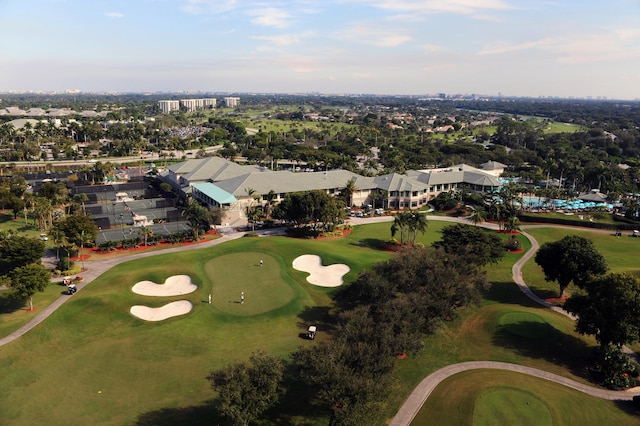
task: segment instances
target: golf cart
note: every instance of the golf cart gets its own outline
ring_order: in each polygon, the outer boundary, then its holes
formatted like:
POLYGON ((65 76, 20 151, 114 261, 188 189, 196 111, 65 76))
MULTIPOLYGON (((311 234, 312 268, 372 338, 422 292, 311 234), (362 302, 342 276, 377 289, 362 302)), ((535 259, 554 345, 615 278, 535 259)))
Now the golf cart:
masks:
POLYGON ((313 340, 315 337, 317 330, 316 326, 312 325, 313 326, 309 326, 307 334, 308 339, 313 340))
POLYGON ((77 292, 77 288, 75 284, 70 284, 68 285, 67 286, 67 293, 68 295, 72 295, 76 293, 77 292))

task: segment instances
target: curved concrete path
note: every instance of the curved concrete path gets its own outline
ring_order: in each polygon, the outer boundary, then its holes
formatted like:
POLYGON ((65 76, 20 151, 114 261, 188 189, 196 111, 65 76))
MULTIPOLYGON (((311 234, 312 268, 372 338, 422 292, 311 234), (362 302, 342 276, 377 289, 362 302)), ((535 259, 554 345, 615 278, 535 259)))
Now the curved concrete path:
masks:
MULTIPOLYGON (((427 376, 413 391, 391 422, 391 426, 408 426, 419 411, 430 394, 443 380, 457 373, 477 369, 499 369, 517 372, 552 381, 597 397, 610 400, 630 400, 635 396, 640 394, 640 390, 626 391, 613 391, 592 387, 555 374, 521 365, 489 361, 471 361, 447 366, 427 376)), ((222 235, 222 237, 212 241, 185 246, 181 246, 158 251, 138 253, 128 256, 103 260, 86 261, 87 270, 82 273, 84 280, 76 285, 79 291, 96 278, 114 266, 132 260, 161 254, 205 248, 242 237, 245 233, 239 232, 222 235)), ((512 269, 513 280, 525 294, 533 300, 557 312, 572 317, 567 312, 558 307, 548 303, 534 294, 527 286, 522 276, 522 266, 534 256, 539 247, 538 242, 528 233, 520 231, 533 245, 514 265, 512 269)), ((62 295, 50 305, 41 311, 29 322, 15 331, 0 339, 0 346, 15 340, 39 324, 59 307, 73 296, 62 295)), ((351 224, 355 225, 369 223, 389 222, 394 220, 390 215, 370 218, 351 218, 351 224)), ((428 220, 469 223, 466 219, 427 215, 428 220)), ((498 229, 497 225, 490 223, 484 223, 479 225, 491 229, 498 229)), ((522 228, 545 227, 554 225, 531 225, 522 228)), ((271 235, 274 231, 264 231, 263 235, 271 235)))
MULTIPOLYGON (((204 248, 209 247, 242 237, 246 233, 242 232, 225 234, 221 237, 214 240, 188 245, 169 248, 163 250, 137 253, 116 258, 89 260, 85 261, 85 270, 80 274, 84 280, 76 284, 79 292, 86 286, 99 276, 116 265, 132 260, 163 254, 204 248)), ((68 300, 75 296, 62 295, 48 306, 37 313, 33 319, 15 331, 6 336, 0 338, 0 346, 10 343, 23 335, 35 327, 43 321, 68 300)), ((265 230, 265 234, 269 232, 265 230)))
MULTIPOLYGON (((623 391, 613 391, 587 385, 575 381, 565 377, 537 369, 520 365, 501 362, 485 361, 473 361, 449 365, 434 372, 421 381, 407 399, 391 422, 389 426, 409 426, 429 396, 440 383, 452 375, 466 371, 478 369, 500 369, 525 374, 557 383, 596 397, 609 400, 632 400, 634 396, 640 395, 640 388, 623 391)), ((521 229, 520 233, 528 239, 532 246, 512 267, 512 279, 524 294, 537 303, 563 315, 575 320, 574 316, 561 308, 547 302, 533 293, 526 284, 522 275, 522 268, 535 254, 539 248, 539 242, 532 236, 521 229)), ((566 226, 549 224, 522 226, 523 229, 546 227, 557 227, 569 229, 576 229, 566 226)), ((625 347, 625 352, 630 355, 637 361, 637 354, 625 347)), ((429 220, 439 220, 438 216, 430 216, 429 220)), ((494 226, 481 225, 485 227, 495 229, 494 226)), ((457 222, 467 222, 462 219, 457 222)))

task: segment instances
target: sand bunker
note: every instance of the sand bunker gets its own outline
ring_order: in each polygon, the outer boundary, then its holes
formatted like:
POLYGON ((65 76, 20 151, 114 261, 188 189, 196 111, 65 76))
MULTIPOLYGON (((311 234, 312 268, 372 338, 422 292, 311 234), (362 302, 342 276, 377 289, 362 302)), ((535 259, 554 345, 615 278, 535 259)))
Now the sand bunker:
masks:
POLYGON ((349 272, 350 270, 349 266, 342 264, 335 264, 327 266, 322 266, 322 259, 316 255, 302 255, 293 260, 292 265, 294 269, 310 273, 306 280, 310 283, 318 286, 327 287, 336 287, 343 284, 343 276, 349 272))
POLYGON ((145 321, 161 321, 169 318, 186 314, 192 310, 193 306, 191 302, 184 300, 172 302, 158 308, 152 308, 147 306, 137 305, 131 307, 130 310, 131 314, 145 321))
POLYGON ((187 275, 174 275, 166 279, 164 284, 158 284, 151 281, 141 281, 137 283, 132 287, 132 291, 137 294, 147 296, 159 296, 163 297, 168 296, 177 296, 192 293, 197 289, 197 286, 191 282, 191 278, 187 275))

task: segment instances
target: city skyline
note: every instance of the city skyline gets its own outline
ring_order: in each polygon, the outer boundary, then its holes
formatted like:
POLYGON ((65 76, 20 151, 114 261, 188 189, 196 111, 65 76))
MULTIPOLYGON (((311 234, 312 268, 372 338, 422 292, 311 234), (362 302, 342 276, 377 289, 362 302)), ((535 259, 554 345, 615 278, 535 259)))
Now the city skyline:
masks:
POLYGON ((640 3, 630 0, 595 1, 481 0, 328 0, 324 1, 296 0, 266 2, 237 0, 123 0, 82 2, 78 0, 1 0, 0 7, 2 62, 0 69, 0 92, 14 91, 155 92, 302 93, 417 95, 431 93, 473 93, 492 96, 555 97, 640 99, 640 84, 636 83, 640 67, 640 3))

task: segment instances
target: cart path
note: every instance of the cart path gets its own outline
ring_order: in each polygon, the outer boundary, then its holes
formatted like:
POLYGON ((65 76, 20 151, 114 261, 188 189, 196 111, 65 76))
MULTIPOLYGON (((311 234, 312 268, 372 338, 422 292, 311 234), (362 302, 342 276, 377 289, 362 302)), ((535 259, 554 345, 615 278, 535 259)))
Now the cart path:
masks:
POLYGON ((640 395, 640 389, 636 388, 628 391, 613 391, 586 385, 564 377, 546 371, 520 365, 501 362, 485 361, 470 361, 447 366, 436 371, 422 380, 405 402, 391 422, 389 426, 401 426, 410 425, 416 415, 433 390, 443 381, 456 374, 472 370, 483 369, 499 369, 528 375, 557 383, 598 398, 609 400, 632 400, 634 396, 640 395))
MULTIPOLYGON (((611 400, 630 400, 636 395, 640 395, 640 389, 625 391, 611 391, 586 385, 552 373, 520 365, 493 361, 471 361, 447 366, 431 374, 422 380, 407 399, 391 422, 390 426, 402 426, 409 425, 433 390, 444 380, 453 375, 466 371, 477 369, 499 369, 526 374, 558 383, 596 397, 611 400)), ((185 246, 174 247, 159 251, 136 253, 132 255, 102 260, 86 260, 87 270, 83 272, 83 281, 76 284, 79 291, 99 276, 116 265, 132 260, 163 254, 205 248, 243 237, 245 232, 225 234, 216 240, 185 246)), ((512 273, 513 280, 525 294, 533 300, 557 312, 572 317, 567 312, 556 306, 551 305, 534 294, 527 286, 522 276, 522 266, 534 256, 539 247, 538 241, 525 231, 520 231, 533 245, 513 266, 512 273)), ((58 299, 41 311, 30 321, 19 329, 0 339, 0 347, 17 339, 42 322, 64 303, 74 296, 62 295, 58 299)), ((351 224, 355 225, 369 223, 389 222, 394 220, 391 215, 371 218, 351 218, 351 224)), ((470 223, 463 218, 426 215, 429 220, 465 223, 470 223)), ((497 230, 497 224, 487 222, 478 225, 486 228, 497 230)), ((522 226, 522 228, 553 227, 551 224, 522 226)), ((562 228, 575 229, 575 227, 554 225, 562 228)), ((274 232, 265 231, 264 236, 274 232)))
MULTIPOLYGON (((558 383, 596 397, 609 400, 630 400, 635 396, 640 394, 640 388, 623 391, 613 391, 583 384, 562 376, 533 368, 515 364, 489 361, 473 361, 449 365, 434 372, 422 380, 409 396, 391 422, 389 426, 409 426, 429 396, 438 385, 452 375, 462 372, 477 369, 500 369, 529 375, 558 383)), ((554 227, 566 229, 575 229, 577 227, 549 224, 521 226, 520 233, 528 239, 532 246, 512 267, 512 279, 524 294, 534 301, 556 312, 575 320, 575 317, 563 309, 547 302, 533 293, 524 280, 522 273, 522 268, 535 254, 539 248, 539 243, 533 236, 524 231, 524 229, 548 227, 554 227)), ((637 362, 639 358, 637 354, 625 347, 624 351, 637 362)), ((585 228, 586 231, 605 232, 611 233, 611 230, 604 230, 585 228)), ((439 220, 437 216, 429 216, 429 220, 439 220)), ((494 226, 480 225, 494 230, 494 226)), ((448 218, 448 221, 454 221, 455 218, 448 218)), ((464 220, 457 220, 461 222, 469 222, 464 220)))
MULTIPOLYGON (((214 240, 188 245, 173 247, 158 251, 142 252, 115 258, 107 259, 85 260, 86 270, 82 272, 83 281, 75 283, 79 292, 100 275, 117 265, 132 260, 169 253, 206 248, 239 238, 246 234, 243 232, 225 234, 221 237, 214 240)), ((0 346, 5 345, 17 339, 41 323, 63 304, 75 296, 71 296, 63 294, 51 304, 37 313, 33 319, 18 329, 4 337, 0 338, 0 346)))

